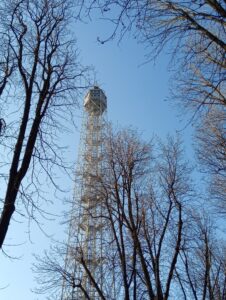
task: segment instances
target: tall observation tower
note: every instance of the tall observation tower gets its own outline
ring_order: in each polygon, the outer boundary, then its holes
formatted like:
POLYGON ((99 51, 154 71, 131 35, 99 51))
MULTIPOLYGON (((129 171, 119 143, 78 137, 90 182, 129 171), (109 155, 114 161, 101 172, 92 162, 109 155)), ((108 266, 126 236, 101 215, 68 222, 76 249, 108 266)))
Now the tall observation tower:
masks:
POLYGON ((71 276, 71 285, 64 279, 62 289, 61 300, 81 300, 85 299, 98 300, 100 299, 92 281, 88 275, 87 270, 89 270, 99 287, 102 288, 103 284, 103 272, 104 258, 103 241, 104 223, 102 217, 102 204, 101 193, 97 178, 103 175, 103 145, 105 122, 105 114, 107 107, 107 100, 103 91, 95 85, 87 94, 84 100, 84 117, 79 158, 79 166, 77 171, 72 212, 71 216, 65 265, 66 272, 71 276), (87 293, 88 297, 84 294, 87 293))

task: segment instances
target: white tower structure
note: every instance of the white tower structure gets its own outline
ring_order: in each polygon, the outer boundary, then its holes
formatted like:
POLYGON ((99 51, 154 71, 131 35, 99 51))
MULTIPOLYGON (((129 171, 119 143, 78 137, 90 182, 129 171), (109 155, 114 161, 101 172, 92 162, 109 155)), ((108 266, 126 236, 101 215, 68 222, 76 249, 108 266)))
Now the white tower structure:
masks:
POLYGON ((71 280, 70 284, 64 280, 62 288, 61 300, 81 300, 86 299, 99 300, 100 298, 94 285, 84 266, 86 266, 94 278, 100 288, 102 288, 103 282, 103 231, 104 224, 101 216, 102 206, 102 202, 100 189, 97 180, 103 173, 103 163, 102 159, 105 122, 105 114, 107 107, 107 100, 103 91, 95 85, 87 94, 84 100, 84 119, 81 140, 81 148, 79 158, 79 170, 77 170, 72 213, 70 223, 67 251, 65 263, 65 272, 70 275, 71 280))

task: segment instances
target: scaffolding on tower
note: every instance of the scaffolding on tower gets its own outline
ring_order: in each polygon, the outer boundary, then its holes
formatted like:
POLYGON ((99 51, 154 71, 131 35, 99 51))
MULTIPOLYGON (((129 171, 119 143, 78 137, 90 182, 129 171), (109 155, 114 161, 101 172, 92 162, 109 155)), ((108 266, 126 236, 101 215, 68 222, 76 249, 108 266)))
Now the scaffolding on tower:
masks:
POLYGON ((81 300, 86 299, 97 300, 101 299, 95 286, 87 272, 88 269, 98 286, 102 290, 104 290, 104 285, 109 282, 104 273, 105 257, 105 252, 104 241, 106 234, 106 227, 103 216, 103 202, 100 183, 99 179, 104 176, 103 151, 106 122, 105 116, 107 107, 107 99, 103 91, 95 85, 87 94, 84 100, 84 110, 83 127, 81 136, 79 160, 79 166, 76 173, 76 179, 71 217, 69 229, 66 259, 65 260, 65 270, 70 274, 74 284, 69 285, 63 279, 61 300, 81 300))

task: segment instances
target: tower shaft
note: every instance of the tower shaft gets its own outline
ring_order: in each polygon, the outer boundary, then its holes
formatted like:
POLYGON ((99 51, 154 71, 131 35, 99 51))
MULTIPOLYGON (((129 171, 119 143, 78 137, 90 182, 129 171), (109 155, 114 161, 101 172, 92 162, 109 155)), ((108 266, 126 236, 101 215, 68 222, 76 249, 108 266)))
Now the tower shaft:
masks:
POLYGON ((70 223, 67 250, 65 262, 65 270, 70 276, 71 280, 70 284, 64 280, 62 288, 61 300, 81 300, 85 299, 98 300, 100 299, 92 277, 101 290, 103 283, 103 226, 101 188, 98 182, 103 172, 103 139, 105 124, 104 112, 107 106, 106 97, 101 89, 95 87, 88 92, 84 102, 85 114, 81 140, 82 146, 79 162, 80 167, 77 172, 72 211, 70 223))

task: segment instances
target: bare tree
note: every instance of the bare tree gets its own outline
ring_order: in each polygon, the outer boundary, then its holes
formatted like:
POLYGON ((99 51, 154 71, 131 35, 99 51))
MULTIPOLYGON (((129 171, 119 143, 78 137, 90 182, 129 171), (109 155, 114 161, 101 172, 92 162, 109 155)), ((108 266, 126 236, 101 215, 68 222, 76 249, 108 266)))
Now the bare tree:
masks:
POLYGON ((203 121, 203 123, 197 131, 197 135, 198 145, 196 148, 198 158, 204 168, 201 168, 202 171, 208 174, 207 177, 208 187, 209 185, 210 198, 212 198, 212 201, 219 212, 225 214, 226 204, 226 129, 225 125, 226 119, 225 109, 221 110, 216 108, 207 113, 203 121))
MULTIPOLYGON (((1 37, 0 43, 1 47, 0 62, 0 96, 2 95, 7 83, 9 80, 14 68, 14 57, 12 51, 10 47, 10 37, 5 29, 4 26, 0 26, 0 39, 1 37)), ((0 8, 3 9, 3 7, 0 8)), ((1 14, 3 13, 2 11, 1 14)))
POLYGON ((217 231, 211 219, 204 213, 203 215, 193 211, 190 217, 190 223, 189 230, 185 236, 183 244, 180 254, 181 263, 176 272, 177 277, 183 292, 181 298, 186 299, 192 299, 196 300, 207 299, 213 300, 218 299, 224 299, 226 290, 225 259, 225 242, 221 238, 217 239, 217 231))
POLYGON ((106 203, 109 217, 117 246, 120 264, 122 270, 125 293, 125 299, 169 299, 176 267, 181 245, 183 230, 183 219, 184 201, 189 198, 191 190, 189 183, 189 167, 183 162, 180 142, 169 138, 166 145, 160 143, 160 151, 150 153, 150 145, 141 142, 134 132, 123 131, 113 135, 108 143, 108 164, 111 176, 108 176, 109 184, 104 186, 110 196, 106 203), (152 155, 156 156, 155 160, 152 155))
MULTIPOLYGON (((59 245, 51 249, 51 251, 45 253, 44 257, 36 256, 37 264, 34 265, 34 273, 38 272, 36 279, 36 281, 41 287, 35 290, 36 293, 43 294, 47 293, 50 296, 46 299, 61 299, 62 295, 61 296, 62 285, 63 283, 71 288, 72 292, 76 288, 77 288, 82 290, 86 299, 91 300, 80 278, 75 278, 74 274, 70 274, 65 268, 64 259, 66 255, 65 249, 65 245, 63 247, 59 245)), ((71 298, 73 299, 73 294, 71 294, 71 298)))
POLYGON ((5 113, 4 118, 7 124, 7 129, 4 137, 1 141, 1 148, 2 156, 0 164, 1 170, 1 193, 2 201, 0 221, 0 249, 3 245, 12 216, 15 211, 17 202, 21 200, 33 219, 33 210, 39 207, 38 197, 41 197, 41 185, 45 180, 42 176, 47 176, 49 182, 58 187, 54 177, 54 165, 67 171, 60 145, 57 141, 59 132, 66 132, 66 124, 72 119, 73 111, 77 108, 79 92, 87 70, 79 64, 75 43, 70 34, 69 27, 71 20, 71 1, 56 0, 52 1, 44 0, 13 0, 11 1, 2 1, 0 7, 1 35, 5 38, 4 45, 5 45, 0 66, 1 109, 5 113), (9 85, 5 85, 7 80, 11 81, 9 85))
POLYGON ((183 106, 186 101, 197 108, 206 104, 208 105, 219 104, 224 106, 226 102, 224 93, 225 87, 225 53, 226 47, 225 24, 226 11, 225 2, 216 0, 212 1, 168 1, 162 0, 142 1, 138 2, 134 0, 124 1, 113 1, 115 0, 104 1, 103 0, 88 2, 89 7, 98 4, 104 14, 112 21, 115 25, 115 30, 110 38, 114 37, 118 30, 123 35, 128 30, 134 29, 136 35, 151 48, 150 53, 155 56, 164 48, 171 49, 174 56, 177 60, 178 65, 178 59, 182 62, 178 69, 179 71, 182 66, 182 77, 179 77, 177 72, 177 79, 185 79, 184 92, 189 94, 183 100, 183 106), (112 7, 117 7, 117 10, 112 11, 112 7))
MULTIPOLYGON (((94 1, 87 1, 88 11, 90 14, 90 8, 99 6, 106 19, 110 19, 115 27, 111 36, 105 40, 101 40, 102 43, 114 37, 118 32, 121 39, 128 30, 133 31, 136 38, 143 42, 148 50, 149 54, 147 59, 156 58, 163 49, 172 53, 172 66, 176 73, 171 89, 173 101, 182 108, 183 115, 185 110, 191 112, 190 122, 195 124, 199 133, 197 136, 200 140, 200 153, 203 148, 203 141, 206 135, 202 137, 201 134, 206 124, 206 119, 217 109, 224 117, 224 119, 219 120, 218 126, 215 121, 215 126, 219 127, 223 125, 225 129, 225 108, 226 102, 225 94, 226 86, 225 82, 226 60, 226 36, 225 32, 226 6, 225 1, 217 0, 205 0, 194 1, 172 0, 168 1, 164 0, 139 1, 133 0, 98 0, 94 1)), ((206 146, 205 155, 213 158, 214 151, 207 153, 210 148, 206 146)), ((223 144, 225 144, 225 130, 217 144, 221 143, 223 137, 223 144)), ((207 162, 203 159, 199 162, 204 163, 203 167, 207 169, 205 163, 207 162)), ((225 198, 225 190, 220 191, 224 193, 223 197, 225 198)), ((217 184, 214 191, 218 189, 217 184)), ((217 153, 214 159, 217 160, 217 153)), ((217 135, 214 136, 216 141, 217 135)))
MULTIPOLYGON (((186 208, 188 200, 190 201, 192 190, 189 179, 190 169, 183 159, 183 152, 181 148, 180 141, 169 138, 166 144, 160 143, 155 151, 151 144, 142 142, 135 131, 122 130, 116 133, 111 132, 106 140, 106 149, 104 162, 105 170, 104 175, 94 180, 103 203, 102 216, 106 221, 106 229, 104 233, 108 238, 104 239, 103 247, 106 247, 104 263, 104 282, 109 283, 108 273, 111 273, 114 280, 115 297, 109 296, 106 289, 102 289, 98 284, 97 279, 93 277, 86 263, 82 258, 82 252, 79 260, 77 251, 80 245, 74 246, 75 260, 75 265, 82 264, 84 271, 93 283, 93 286, 97 289, 101 299, 163 299, 161 300, 172 299, 181 288, 176 279, 176 269, 181 263, 180 254, 183 244, 184 224, 186 220, 186 208)), ((36 269, 40 274, 45 269, 46 277, 41 277, 41 291, 46 291, 49 287, 54 290, 60 286, 52 286, 57 270, 66 273, 65 265, 56 260, 51 266, 52 256, 47 255, 44 259, 40 259, 36 269)), ((70 279, 74 274, 70 274, 70 279)), ((70 280, 66 281, 70 284, 70 280)))

